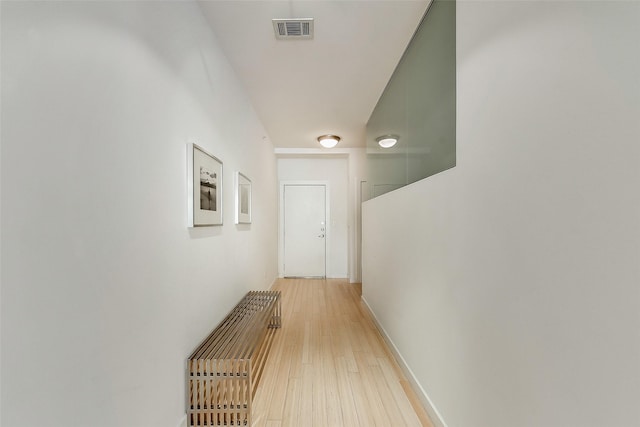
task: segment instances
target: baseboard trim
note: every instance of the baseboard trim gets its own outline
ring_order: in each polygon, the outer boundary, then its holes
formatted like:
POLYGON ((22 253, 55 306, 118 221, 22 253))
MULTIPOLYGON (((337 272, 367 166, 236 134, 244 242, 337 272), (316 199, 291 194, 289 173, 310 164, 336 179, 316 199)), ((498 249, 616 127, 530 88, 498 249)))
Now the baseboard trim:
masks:
POLYGON ((389 336, 384 328, 379 321, 371 307, 362 295, 361 299, 383 338, 389 347, 396 361, 407 378, 412 388, 418 397, 424 408, 429 416, 435 427, 447 427, 441 415, 423 388, 417 380, 415 376, 396 346, 389 336))

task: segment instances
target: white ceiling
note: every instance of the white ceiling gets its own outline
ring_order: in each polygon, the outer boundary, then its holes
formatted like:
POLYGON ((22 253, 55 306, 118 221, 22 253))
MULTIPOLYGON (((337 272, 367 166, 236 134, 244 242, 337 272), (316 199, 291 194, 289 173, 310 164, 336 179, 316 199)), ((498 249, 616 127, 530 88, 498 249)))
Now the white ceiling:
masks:
POLYGON ((203 12, 226 55, 246 89, 253 105, 268 132, 268 136, 276 148, 318 148, 316 137, 330 132, 343 138, 338 147, 365 147, 365 125, 375 105, 429 4, 429 0, 384 0, 349 0, 233 1, 205 0, 200 2, 203 12), (276 40, 271 21, 275 18, 314 18, 314 40, 276 40))

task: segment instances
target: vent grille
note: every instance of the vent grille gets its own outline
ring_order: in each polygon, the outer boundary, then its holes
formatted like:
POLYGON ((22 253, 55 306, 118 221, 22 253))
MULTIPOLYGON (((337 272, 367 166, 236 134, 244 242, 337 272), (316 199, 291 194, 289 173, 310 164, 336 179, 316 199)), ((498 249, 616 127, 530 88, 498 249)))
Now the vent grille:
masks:
POLYGON ((302 18, 300 19, 273 19, 272 21, 275 33, 277 39, 313 39, 313 18, 302 18))

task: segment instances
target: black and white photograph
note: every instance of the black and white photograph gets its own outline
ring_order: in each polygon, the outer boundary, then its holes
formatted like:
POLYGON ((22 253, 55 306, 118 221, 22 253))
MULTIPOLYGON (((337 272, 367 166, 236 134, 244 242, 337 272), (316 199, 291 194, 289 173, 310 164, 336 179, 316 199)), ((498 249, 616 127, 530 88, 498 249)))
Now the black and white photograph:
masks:
POLYGON ((188 223, 189 227, 222 225, 222 162, 203 148, 195 144, 188 144, 188 223))
POLYGON ((241 184, 239 187, 240 193, 240 213, 243 214, 249 214, 249 206, 250 190, 250 186, 241 184))
POLYGON ((209 170, 205 167, 200 167, 200 208, 204 210, 217 211, 216 201, 217 202, 216 192, 217 180, 217 174, 209 170))
POLYGON ((245 175, 237 171, 236 176, 236 190, 235 194, 236 202, 236 224, 251 224, 251 192, 252 191, 250 179, 245 175))

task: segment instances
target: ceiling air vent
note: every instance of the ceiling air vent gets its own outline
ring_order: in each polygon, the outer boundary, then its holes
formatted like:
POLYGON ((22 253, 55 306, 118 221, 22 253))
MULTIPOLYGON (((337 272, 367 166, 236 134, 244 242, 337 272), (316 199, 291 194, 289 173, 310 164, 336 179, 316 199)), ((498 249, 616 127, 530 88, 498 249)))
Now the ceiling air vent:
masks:
POLYGON ((290 40, 299 39, 313 39, 313 18, 300 18, 298 19, 273 19, 272 21, 275 33, 276 39, 292 39, 290 40))

